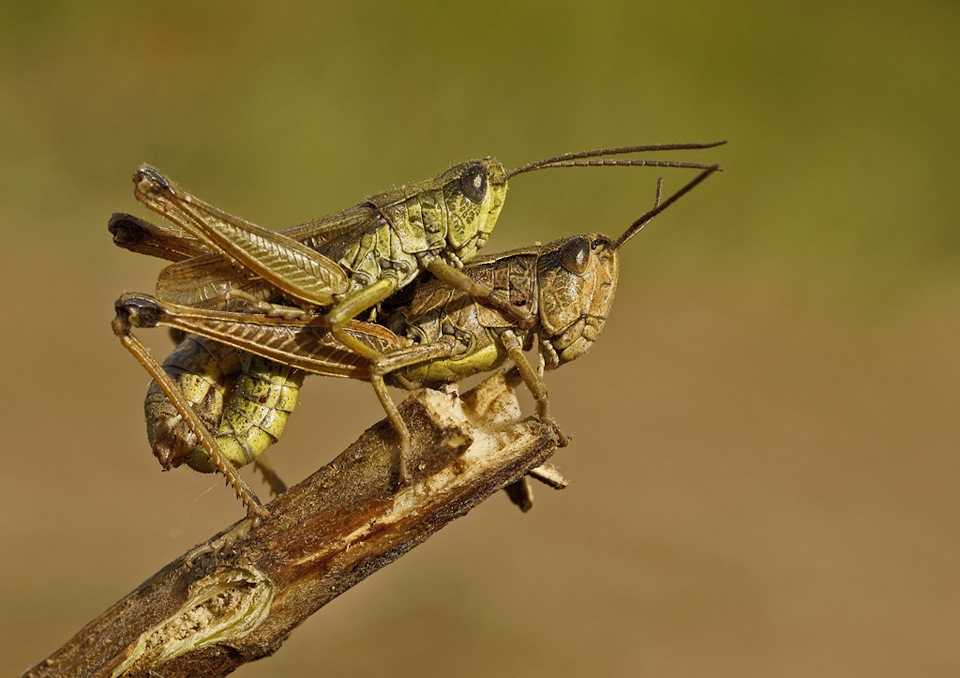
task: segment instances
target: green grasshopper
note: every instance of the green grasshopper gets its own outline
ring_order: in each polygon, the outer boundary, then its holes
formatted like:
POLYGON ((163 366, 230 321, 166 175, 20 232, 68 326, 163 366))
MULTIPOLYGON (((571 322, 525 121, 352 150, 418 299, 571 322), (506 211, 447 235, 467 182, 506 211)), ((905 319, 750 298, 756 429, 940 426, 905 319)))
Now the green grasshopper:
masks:
MULTIPOLYGON (((168 241, 178 241, 177 253, 192 255, 163 269, 157 282, 157 296, 164 302, 215 309, 239 298, 270 316, 324 323, 337 340, 358 355, 375 362, 382 354, 345 328, 351 320, 379 304, 424 271, 512 318, 520 327, 529 327, 534 321, 528 310, 511 306, 500 294, 470 279, 459 270, 487 242, 502 208, 509 178, 529 172, 558 167, 617 166, 704 167, 697 163, 605 158, 628 153, 713 147, 723 142, 704 144, 672 144, 613 148, 559 155, 508 170, 492 157, 455 165, 434 179, 378 194, 355 206, 283 232, 270 231, 224 211, 187 192, 152 168, 144 165, 134 175, 135 197, 174 224, 175 228, 152 227, 168 241)), ((123 345, 147 371, 185 419, 214 464, 250 511, 262 514, 260 503, 226 459, 169 377, 132 332, 125 316, 118 315, 111 326, 123 345)), ((110 228, 122 243, 132 221, 115 215, 110 228)))
MULTIPOLYGON (((509 357, 536 400, 538 416, 549 420, 547 389, 542 378, 543 368, 553 369, 586 353, 603 328, 613 300, 619 271, 618 250, 654 217, 720 168, 711 165, 661 203, 657 192, 657 205, 630 225, 616 241, 600 234, 587 234, 475 260, 463 270, 472 281, 498 291, 513 305, 529 310, 536 320, 532 326, 522 328, 504 311, 479 303, 464 292, 437 279, 417 286, 410 302, 387 309, 379 324, 353 320, 343 326, 355 342, 363 343, 379 355, 372 359, 354 352, 320 319, 190 307, 158 300, 146 295, 124 295, 117 303, 117 314, 127 324, 143 328, 164 325, 190 334, 192 345, 183 347, 166 366, 179 372, 181 385, 210 372, 204 357, 211 341, 268 360, 243 370, 246 377, 273 369, 265 380, 277 395, 270 406, 257 411, 274 438, 279 437, 304 372, 369 380, 401 440, 397 467, 402 481, 408 477, 404 461, 410 434, 386 388, 386 383, 408 389, 454 382, 471 375, 496 368, 509 357), (534 370, 523 353, 537 344, 541 364, 534 370), (269 422, 281 422, 270 430, 269 422)), ((200 470, 211 470, 211 458, 195 447, 193 438, 179 449, 180 460, 200 470)), ((169 402, 153 400, 153 428, 170 416, 169 402)), ((237 466, 252 461, 254 456, 226 444, 223 451, 237 466)), ((232 417, 249 430, 251 408, 242 406, 232 417)), ((205 413, 213 423, 225 413, 221 399, 205 413)), ((139 241, 152 247, 174 249, 143 233, 139 241)), ((236 430, 235 421, 226 430, 236 430)), ((232 385, 221 384, 223 392, 232 385)), ((174 401, 176 412, 184 414, 174 401)))

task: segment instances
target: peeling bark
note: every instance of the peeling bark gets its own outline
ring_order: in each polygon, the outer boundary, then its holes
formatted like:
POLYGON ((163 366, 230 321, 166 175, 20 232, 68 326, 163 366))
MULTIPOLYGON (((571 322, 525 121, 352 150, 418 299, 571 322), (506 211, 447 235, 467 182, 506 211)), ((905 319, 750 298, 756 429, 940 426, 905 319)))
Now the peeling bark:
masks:
POLYGON ((414 481, 397 492, 390 488, 396 436, 385 420, 368 429, 338 457, 270 504, 271 516, 258 525, 241 520, 169 564, 82 629, 62 647, 23 675, 28 676, 224 676, 243 664, 275 653, 292 630, 325 604, 383 566, 388 564, 500 489, 512 486, 511 497, 532 500, 526 480, 528 472, 558 488, 566 484, 554 468, 538 469, 558 445, 557 433, 550 425, 531 419, 518 422, 520 412, 514 392, 500 373, 464 395, 427 390, 410 396, 400 407, 414 437, 410 465, 414 481))

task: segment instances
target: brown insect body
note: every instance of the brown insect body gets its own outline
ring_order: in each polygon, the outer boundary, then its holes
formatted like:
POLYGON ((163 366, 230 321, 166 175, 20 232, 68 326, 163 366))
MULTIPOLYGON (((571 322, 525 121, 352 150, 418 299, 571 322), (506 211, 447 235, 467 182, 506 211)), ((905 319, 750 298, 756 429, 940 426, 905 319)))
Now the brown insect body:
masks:
POLYGON ((618 258, 611 240, 599 234, 587 234, 564 239, 548 244, 480 258, 464 269, 468 276, 499 291, 515 305, 528 307, 537 320, 532 328, 519 328, 500 312, 474 302, 467 296, 434 280, 418 287, 410 304, 393 312, 383 323, 412 342, 429 343, 453 336, 459 344, 455 356, 405 368, 393 373, 393 384, 434 385, 451 382, 498 367, 509 356, 500 342, 503 331, 512 331, 525 350, 529 350, 536 338, 547 368, 554 368, 585 353, 603 328, 613 301, 618 275, 618 258))
MULTIPOLYGON (((606 236, 590 234, 481 258, 463 270, 471 278, 503 293, 514 304, 528 308, 538 320, 534 328, 520 329, 500 312, 477 303, 465 294, 434 280, 418 286, 409 304, 393 310, 381 325, 353 320, 345 329, 383 353, 453 339, 452 355, 399 369, 386 376, 391 384, 403 388, 452 383, 499 366, 509 357, 500 340, 503 331, 514 331, 526 351, 537 337, 548 369, 583 355, 602 329, 613 301, 618 272, 617 254, 606 236)), ((189 335, 163 364, 217 439, 225 456, 238 467, 252 462, 279 438, 306 373, 369 380, 370 364, 342 346, 324 326, 260 318, 253 322, 233 312, 192 311, 165 304, 158 323, 204 336, 189 335), (233 347, 217 342, 229 339, 233 347), (255 400, 270 396, 269 403, 255 400)), ((146 404, 148 437, 155 454, 166 468, 185 463, 202 472, 214 471, 192 432, 154 383, 150 386, 146 404)))

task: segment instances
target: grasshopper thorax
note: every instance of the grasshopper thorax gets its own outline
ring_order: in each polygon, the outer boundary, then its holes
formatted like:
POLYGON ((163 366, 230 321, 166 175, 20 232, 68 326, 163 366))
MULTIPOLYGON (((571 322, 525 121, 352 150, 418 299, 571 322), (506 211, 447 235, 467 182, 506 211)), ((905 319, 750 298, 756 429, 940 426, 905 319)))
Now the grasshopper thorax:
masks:
POLYGON ((597 234, 584 234, 561 240, 546 246, 538 262, 540 341, 549 367, 554 368, 587 352, 602 330, 614 298, 618 277, 618 258, 613 242, 605 236, 597 234))

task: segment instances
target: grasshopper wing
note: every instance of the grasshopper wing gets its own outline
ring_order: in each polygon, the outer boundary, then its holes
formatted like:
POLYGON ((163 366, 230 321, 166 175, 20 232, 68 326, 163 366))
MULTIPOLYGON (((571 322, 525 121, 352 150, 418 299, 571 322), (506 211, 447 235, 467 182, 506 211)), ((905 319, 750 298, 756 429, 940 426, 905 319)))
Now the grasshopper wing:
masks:
POLYGON ((349 281, 345 272, 336 262, 288 236, 268 230, 217 208, 184 191, 150 167, 143 167, 135 174, 135 196, 150 208, 165 216, 189 233, 239 266, 255 274, 291 298, 317 306, 329 306, 334 300, 334 295, 347 292, 349 281))
POLYGON ((187 234, 181 229, 157 225, 126 213, 114 213, 108 223, 108 229, 113 237, 114 244, 125 249, 138 253, 174 261, 178 261, 208 254, 212 251, 199 240, 187 234))
MULTIPOLYGON (((316 320, 288 320, 253 314, 211 309, 193 308, 162 302, 147 295, 127 294, 118 301, 118 306, 130 306, 148 310, 155 323, 205 337, 286 365, 319 375, 363 379, 369 379, 369 362, 340 343, 325 324, 316 320)), ((344 330, 359 341, 380 353, 406 347, 410 343, 381 325, 353 320, 344 325, 344 330)))
MULTIPOLYGON (((253 271, 239 267, 220 254, 210 254, 189 259, 169 265, 161 271, 156 288, 157 295, 165 301, 188 306, 216 306, 221 304, 225 294, 231 290, 241 290, 263 300, 270 298, 275 287, 270 282, 253 271)), ((281 234, 325 256, 340 257, 330 245, 341 237, 375 222, 375 216, 371 208, 361 205, 281 231, 281 234)))
MULTIPOLYGON (((108 229, 112 236, 115 245, 133 252, 176 262, 200 256, 214 254, 208 246, 179 228, 152 223, 127 213, 113 213, 108 222, 108 229)), ((375 225, 375 216, 369 204, 364 204, 327 216, 318 218, 290 228, 282 229, 278 232, 332 258, 343 255, 327 252, 329 244, 343 236, 356 233, 359 227, 375 225)), ((210 258, 223 258, 220 254, 210 258)))

